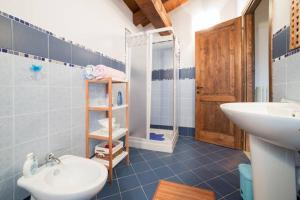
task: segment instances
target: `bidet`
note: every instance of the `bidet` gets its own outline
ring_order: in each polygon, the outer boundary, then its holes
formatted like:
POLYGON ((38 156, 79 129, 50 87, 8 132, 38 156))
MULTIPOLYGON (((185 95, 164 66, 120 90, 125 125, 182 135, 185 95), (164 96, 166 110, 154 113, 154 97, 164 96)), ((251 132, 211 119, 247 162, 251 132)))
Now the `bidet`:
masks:
POLYGON ((31 193, 32 199, 37 200, 88 200, 92 198, 102 189, 106 182, 108 174, 107 169, 103 164, 96 162, 92 160, 80 157, 69 155, 65 155, 58 158, 61 162, 60 164, 52 165, 46 165, 46 164, 39 168, 35 174, 29 177, 22 177, 18 179, 17 184, 31 193))

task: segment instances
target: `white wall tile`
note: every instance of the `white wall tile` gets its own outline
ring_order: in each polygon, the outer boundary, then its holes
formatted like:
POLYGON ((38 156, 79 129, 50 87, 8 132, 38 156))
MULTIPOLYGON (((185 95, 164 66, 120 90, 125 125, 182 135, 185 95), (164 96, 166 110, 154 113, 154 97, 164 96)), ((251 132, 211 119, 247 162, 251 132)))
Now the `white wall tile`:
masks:
POLYGON ((48 109, 48 88, 46 87, 16 87, 14 92, 15 114, 17 115, 24 114, 47 111, 48 109))
POLYGON ((9 117, 5 118, 0 118, 0 150, 4 148, 12 147, 13 143, 13 119, 12 117, 9 117))
POLYGON ((83 146, 85 146, 85 127, 83 126, 76 126, 78 127, 73 127, 72 130, 72 142, 71 140, 72 147, 83 146))
POLYGON ((9 54, 6 54, 0 53, 0 86, 11 86, 13 82, 13 63, 12 65, 13 56, 9 54))
POLYGON ((32 59, 19 56, 15 56, 14 59, 14 81, 16 86, 44 86, 48 85, 48 63, 37 60, 32 59), (37 65, 42 66, 42 68, 40 72, 35 72, 31 71, 31 66, 33 65, 37 65))
POLYGON ((79 87, 77 88, 72 88, 72 105, 73 109, 75 107, 83 107, 81 106, 85 105, 85 90, 83 89, 79 89, 79 87))
POLYGON ((73 108, 72 111, 72 121, 71 125, 72 127, 76 127, 82 125, 86 124, 85 123, 85 108, 81 107, 83 108, 73 108))
POLYGON ((287 85, 285 84, 282 84, 278 85, 273 85, 273 101, 276 102, 280 102, 282 99, 287 98, 286 91, 287 93, 286 89, 287 85))
POLYGON ((19 144, 34 140, 42 137, 46 137, 48 133, 48 114, 49 113, 45 112, 44 113, 40 113, 24 115, 19 116, 15 117, 15 144, 19 144))
POLYGON ((286 76, 287 70, 285 69, 287 69, 286 65, 286 61, 287 60, 283 59, 276 62, 273 62, 272 68, 273 80, 273 84, 278 85, 276 84, 281 84, 286 83, 287 79, 286 81, 286 76))
POLYGON ((0 150, 0 182, 1 182, 9 177, 13 177, 14 173, 13 172, 13 149, 11 148, 5 148, 7 149, 0 150))
POLYGON ((0 117, 5 116, 11 116, 13 113, 13 88, 11 87, 4 87, 0 86, 0 117))
POLYGON ((49 66, 49 82, 50 86, 65 87, 71 87, 71 77, 72 79, 71 72, 71 67, 66 66, 62 64, 52 63, 50 63, 49 66))
POLYGON ((298 82, 288 82, 287 85, 287 91, 286 95, 287 99, 295 100, 300 101, 300 81, 298 82))
POLYGON ((71 118, 72 120, 71 113, 71 109, 67 109, 63 110, 49 111, 49 133, 52 134, 59 132, 65 131, 69 129, 71 129, 71 118))
POLYGON ((50 152, 57 153, 63 151, 65 151, 71 149, 71 130, 66 130, 68 131, 58 133, 54 135, 50 135, 49 142, 50 147, 49 145, 50 152))
POLYGON ((71 77, 72 75, 71 81, 72 79, 71 83, 73 87, 80 87, 84 88, 85 86, 85 82, 83 76, 83 70, 79 68, 74 68, 76 67, 72 68, 72 73, 71 77))
POLYGON ((50 87, 49 100, 49 106, 50 110, 54 110, 69 109, 71 108, 71 90, 70 88, 60 87, 50 87))
POLYGON ((298 54, 296 54, 286 58, 287 66, 286 65, 287 72, 286 77, 287 75, 287 82, 300 82, 300 55, 298 54))
POLYGON ((13 178, 7 180, 5 180, 1 182, 0 183, 0 199, 7 200, 12 200, 13 198, 13 187, 14 189, 13 182, 13 178))
POLYGON ((15 174, 21 173, 23 165, 25 161, 26 157, 27 154, 33 152, 38 158, 40 163, 44 163, 44 159, 46 154, 49 153, 48 148, 48 138, 46 137, 41 139, 40 139, 28 142, 29 143, 26 143, 18 145, 15 146, 15 153, 14 157, 15 161, 15 174))

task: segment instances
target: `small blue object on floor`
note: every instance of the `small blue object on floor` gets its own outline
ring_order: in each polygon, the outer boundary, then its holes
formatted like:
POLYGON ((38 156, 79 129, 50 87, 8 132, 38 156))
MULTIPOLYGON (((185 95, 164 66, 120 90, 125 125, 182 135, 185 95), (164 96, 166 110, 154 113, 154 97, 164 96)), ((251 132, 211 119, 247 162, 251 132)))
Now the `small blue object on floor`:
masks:
POLYGON ((253 200, 253 193, 252 176, 252 169, 251 165, 247 164, 240 164, 238 168, 239 168, 240 176, 240 192, 243 199, 244 200, 253 200))
POLYGON ((165 140, 164 135, 164 134, 150 133, 150 140, 164 141, 165 140))

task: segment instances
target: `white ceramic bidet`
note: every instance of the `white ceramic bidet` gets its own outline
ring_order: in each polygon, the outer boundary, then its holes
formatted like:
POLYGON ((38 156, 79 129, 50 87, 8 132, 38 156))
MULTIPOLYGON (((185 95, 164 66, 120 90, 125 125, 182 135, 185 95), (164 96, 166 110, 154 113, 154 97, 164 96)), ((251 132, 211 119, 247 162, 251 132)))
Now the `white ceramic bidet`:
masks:
POLYGON ((87 159, 75 156, 70 155, 66 155, 59 158, 62 163, 51 166, 45 165, 38 169, 37 173, 29 177, 23 177, 19 178, 17 184, 31 193, 32 199, 41 200, 88 200, 92 198, 102 189, 106 182, 108 173, 106 167, 100 163, 87 159))

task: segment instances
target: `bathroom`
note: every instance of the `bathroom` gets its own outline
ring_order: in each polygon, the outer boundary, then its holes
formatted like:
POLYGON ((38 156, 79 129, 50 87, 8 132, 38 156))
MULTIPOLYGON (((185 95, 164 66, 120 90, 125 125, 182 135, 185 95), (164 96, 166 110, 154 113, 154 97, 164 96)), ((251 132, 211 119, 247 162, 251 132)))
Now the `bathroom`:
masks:
POLYGON ((83 200, 87 199, 100 200, 202 199, 235 200, 295 200, 300 198, 300 158, 299 154, 300 146, 300 56, 299 21, 300 11, 299 0, 104 0, 68 0, 36 1, 0 0, 0 200, 83 200))

